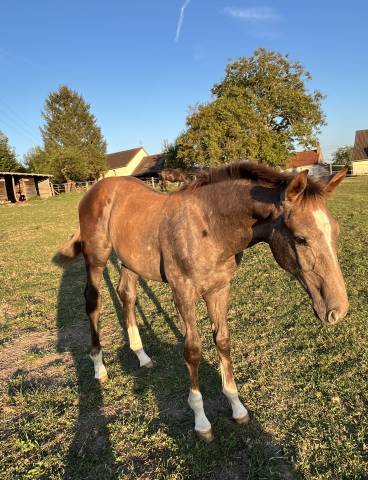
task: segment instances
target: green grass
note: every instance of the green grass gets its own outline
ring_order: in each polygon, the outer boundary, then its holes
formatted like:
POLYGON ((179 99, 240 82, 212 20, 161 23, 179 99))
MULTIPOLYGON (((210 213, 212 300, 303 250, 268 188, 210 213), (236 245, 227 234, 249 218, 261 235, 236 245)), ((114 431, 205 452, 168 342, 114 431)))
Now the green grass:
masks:
POLYGON ((210 445, 198 441, 193 434, 193 416, 186 403, 189 382, 182 355, 183 345, 169 287, 151 282, 140 282, 138 314, 145 350, 158 362, 154 370, 141 370, 133 353, 129 350, 122 324, 122 311, 114 289, 117 283, 117 268, 112 262, 105 273, 103 293, 102 338, 110 380, 101 386, 93 380, 93 364, 88 357, 89 331, 84 312, 83 291, 85 280, 84 265, 80 260, 63 272, 49 262, 57 247, 67 239, 76 225, 79 194, 70 194, 21 206, 0 207, 0 267, 1 279, 0 302, 0 443, 0 478, 4 480, 25 479, 287 479, 295 478, 327 480, 368 478, 368 318, 367 258, 368 236, 367 198, 368 178, 346 180, 330 202, 330 209, 341 225, 340 262, 346 279, 351 308, 345 321, 332 328, 324 327, 314 318, 309 300, 299 285, 276 265, 267 246, 259 245, 247 252, 233 282, 229 318, 232 339, 234 371, 241 395, 251 414, 251 423, 244 427, 232 422, 230 409, 220 391, 218 364, 204 304, 198 305, 198 315, 204 350, 200 376, 206 411, 214 429, 215 439, 210 445))

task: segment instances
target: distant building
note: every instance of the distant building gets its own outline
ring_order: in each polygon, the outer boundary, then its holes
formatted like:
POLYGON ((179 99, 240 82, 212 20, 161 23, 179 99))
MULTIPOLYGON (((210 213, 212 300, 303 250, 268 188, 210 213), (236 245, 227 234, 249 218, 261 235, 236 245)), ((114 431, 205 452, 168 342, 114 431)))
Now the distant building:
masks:
POLYGON ((0 203, 26 201, 33 197, 47 198, 53 195, 52 187, 50 183, 50 179, 52 175, 33 173, 9 172, 0 172, 0 203))
POLYGON ((328 165, 324 161, 322 150, 319 147, 315 149, 298 152, 289 159, 288 165, 286 169, 287 171, 298 172, 305 170, 309 170, 309 174, 315 176, 323 176, 328 175, 329 171, 328 165))
POLYGON ((355 132, 355 140, 352 155, 352 167, 353 175, 359 175, 368 174, 368 129, 364 130, 359 130, 355 132))
POLYGON ((142 178, 145 177, 155 177, 163 167, 164 163, 164 158, 162 154, 148 155, 147 151, 142 147, 132 149, 110 154, 107 155, 107 162, 109 169, 104 175, 104 177, 117 176, 134 176, 142 178))

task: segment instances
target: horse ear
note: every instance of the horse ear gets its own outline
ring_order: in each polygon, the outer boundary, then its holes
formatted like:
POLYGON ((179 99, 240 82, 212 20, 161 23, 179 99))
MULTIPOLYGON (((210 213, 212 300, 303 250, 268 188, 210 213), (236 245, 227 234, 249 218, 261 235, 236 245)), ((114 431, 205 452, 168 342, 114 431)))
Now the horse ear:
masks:
POLYGON ((306 189, 307 183, 308 169, 297 174, 293 177, 287 186, 285 193, 285 200, 291 202, 296 202, 302 196, 305 189, 306 189))
POLYGON ((324 188, 324 193, 327 197, 331 195, 334 190, 345 177, 347 173, 349 168, 347 164, 344 168, 335 174, 331 175, 328 180, 324 188))

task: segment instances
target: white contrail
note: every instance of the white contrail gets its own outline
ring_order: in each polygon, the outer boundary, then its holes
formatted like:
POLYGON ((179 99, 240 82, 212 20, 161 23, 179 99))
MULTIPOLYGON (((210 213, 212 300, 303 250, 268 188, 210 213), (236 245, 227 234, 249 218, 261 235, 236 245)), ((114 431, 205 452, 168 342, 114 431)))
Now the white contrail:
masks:
POLYGON ((189 5, 190 1, 191 0, 185 0, 184 3, 181 8, 180 13, 179 19, 178 21, 176 33, 175 42, 178 42, 180 35, 181 30, 184 18, 184 14, 185 8, 189 5))

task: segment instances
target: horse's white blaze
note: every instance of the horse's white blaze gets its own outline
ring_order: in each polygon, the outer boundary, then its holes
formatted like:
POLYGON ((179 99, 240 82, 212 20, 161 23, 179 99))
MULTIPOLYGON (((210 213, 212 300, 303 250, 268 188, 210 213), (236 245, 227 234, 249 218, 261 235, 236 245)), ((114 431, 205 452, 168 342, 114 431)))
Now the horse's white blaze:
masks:
POLYGON ((127 329, 128 331, 128 335, 129 339, 130 347, 134 352, 137 356, 141 367, 151 363, 151 359, 144 351, 141 339, 137 325, 129 325, 127 329))
POLYGON ((100 380, 105 378, 108 376, 107 373, 106 369, 103 363, 102 354, 102 350, 100 350, 100 352, 96 355, 89 355, 92 360, 94 364, 95 374, 95 379, 99 379, 100 380))
POLYGON ((313 212, 313 216, 315 220, 317 227, 322 233, 332 257, 333 261, 337 264, 337 258, 332 246, 332 231, 330 222, 327 216, 323 211, 319 209, 313 212))
POLYGON ((190 407, 193 411, 195 416, 195 430, 201 432, 207 432, 211 430, 211 425, 205 414, 203 405, 203 401, 201 393, 197 390, 191 390, 188 399, 188 403, 190 407))

